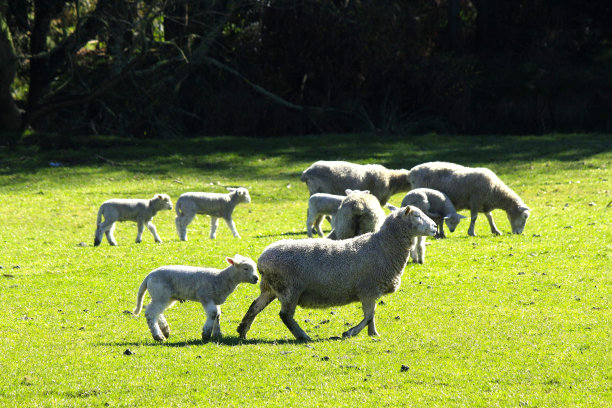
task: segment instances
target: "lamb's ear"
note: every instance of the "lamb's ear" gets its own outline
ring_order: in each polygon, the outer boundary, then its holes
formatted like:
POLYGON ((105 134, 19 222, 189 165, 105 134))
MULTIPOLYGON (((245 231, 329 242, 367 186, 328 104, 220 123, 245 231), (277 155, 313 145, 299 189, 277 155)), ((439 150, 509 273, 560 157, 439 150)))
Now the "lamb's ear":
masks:
POLYGON ((460 214, 456 213, 456 216, 460 219, 466 219, 467 217, 460 214))
POLYGON ((162 195, 160 194, 156 194, 155 197, 157 199, 163 199, 162 195))
POLYGON ((407 215, 408 215, 412 212, 412 208, 410 206, 406 206, 406 209, 404 214, 407 215))
POLYGON ((226 187, 227 190, 231 192, 232 192, 236 191, 236 188, 228 187, 226 187))
POLYGON ((235 260, 230 257, 226 257, 226 260, 229 264, 234 265, 235 265, 235 260))
POLYGON ((370 194, 370 190, 362 190, 362 193, 366 194, 370 194))
POLYGON ((350 189, 345 189, 345 193, 347 196, 351 194, 354 190, 350 189))
POLYGON ((387 203, 386 206, 389 210, 393 212, 393 211, 397 211, 398 209, 398 207, 396 207, 393 205, 389 203, 387 203))

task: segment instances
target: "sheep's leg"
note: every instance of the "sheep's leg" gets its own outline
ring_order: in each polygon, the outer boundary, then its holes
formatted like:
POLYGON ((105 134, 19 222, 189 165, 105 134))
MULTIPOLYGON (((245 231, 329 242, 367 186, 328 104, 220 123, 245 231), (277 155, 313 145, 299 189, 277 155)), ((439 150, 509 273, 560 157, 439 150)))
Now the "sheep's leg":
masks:
POLYGON ((212 336, 213 337, 221 337, 222 335, 221 329, 220 326, 220 320, 221 312, 220 307, 221 306, 217 305, 217 313, 216 318, 213 325, 212 336))
POLYGON ((296 311, 298 297, 283 296, 283 298, 279 297, 279 301, 281 302, 281 309, 279 315, 282 321, 296 338, 299 341, 311 341, 311 339, 303 330, 294 319, 295 309, 296 311))
POLYGON ((165 341, 166 339, 160 327, 160 317, 164 310, 167 308, 168 304, 167 302, 162 302, 154 300, 147 306, 145 312, 145 316, 150 330, 154 340, 159 341, 165 341))
POLYGON ((498 229, 495 224, 494 220, 493 220, 491 212, 486 212, 485 214, 488 220, 491 230, 492 233, 496 235, 500 235, 502 234, 498 229))
POLYGON ((312 238, 314 227, 313 223, 314 225, 316 222, 317 221, 313 221, 313 218, 309 208, 307 211, 307 215, 306 226, 307 234, 309 238, 312 238))
POLYGON ((475 231, 475 223, 478 216, 478 214, 477 210, 472 209, 471 212, 471 218, 470 225, 468 229, 468 235, 472 236, 476 236, 475 231))
POLYGON ((144 230, 144 222, 142 221, 137 221, 137 236, 135 241, 136 243, 140 243, 142 240, 142 234, 144 230))
POLYGON ((417 239, 416 252, 417 258, 416 262, 423 265, 424 261, 426 248, 426 237, 420 235, 417 239))
POLYGON ((150 221, 149 220, 146 224, 147 227, 152 234, 155 240, 155 242, 161 243, 162 241, 157 232, 156 228, 152 222, 150 221))
POLYGON ((253 301, 238 327, 237 330, 241 338, 246 338, 246 334, 249 330, 255 317, 268 305, 276 298, 276 295, 272 292, 262 290, 258 298, 253 301))
POLYGON ((417 237, 413 237, 411 241, 411 245, 409 250, 410 254, 410 257, 413 263, 416 263, 418 255, 417 252, 418 239, 417 237))
POLYGON ((211 216, 210 236, 210 239, 215 239, 216 237, 216 231, 218 227, 219 219, 216 217, 211 216))
POLYGON ((101 223, 97 226, 95 233, 94 242, 94 246, 99 246, 101 242, 105 232, 103 225, 105 224, 101 223))
POLYGON ((194 218, 196 214, 194 213, 183 213, 182 215, 175 218, 175 222, 179 239, 183 241, 187 241, 187 226, 191 223, 194 218))
POLYGON ((231 231, 234 237, 239 238, 240 238, 240 236, 236 228, 236 226, 233 220, 230 215, 230 217, 224 218, 224 219, 231 231))
POLYGON ((374 315, 376 304, 376 299, 367 298, 362 300, 362 309, 364 314, 364 318, 359 324, 343 333, 343 337, 350 337, 354 336, 358 334, 368 325, 368 334, 372 336, 378 335, 375 325, 374 320, 374 315))
POLYGON ((114 233, 115 225, 113 222, 109 227, 107 227, 105 231, 105 235, 109 244, 113 246, 117 246, 117 243, 114 237, 114 233))
POLYGON ((218 306, 211 301, 207 301, 203 300, 201 302, 205 310, 207 318, 202 330, 202 341, 206 341, 210 340, 216 320, 217 320, 219 311, 218 306))
POLYGON ((442 239, 446 238, 444 230, 444 220, 441 220, 439 223, 437 222, 438 231, 435 237, 437 239, 442 239))
POLYGON ((170 337, 170 329, 168 324, 163 314, 160 314, 158 318, 158 324, 160 328, 161 332, 162 332, 166 339, 170 337))
POLYGON ((314 223, 314 228, 318 235, 322 237, 323 236, 322 225, 322 224, 324 217, 323 215, 320 215, 316 217, 314 223))

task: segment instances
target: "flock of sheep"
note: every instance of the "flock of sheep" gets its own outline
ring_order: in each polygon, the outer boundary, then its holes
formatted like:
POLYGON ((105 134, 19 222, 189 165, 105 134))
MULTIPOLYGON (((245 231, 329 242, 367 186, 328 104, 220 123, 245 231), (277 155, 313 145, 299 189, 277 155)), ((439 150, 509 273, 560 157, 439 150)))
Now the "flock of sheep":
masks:
MULTIPOLYGON (((134 316, 140 314, 146 290, 152 299, 145 312, 147 323, 154 339, 162 342, 170 336, 170 329, 162 312, 178 301, 193 300, 203 304, 207 317, 201 337, 205 342, 213 336, 220 336, 220 306, 239 283, 257 283, 261 275, 260 295, 253 301, 237 329, 241 338, 245 338, 255 317, 276 298, 281 302, 280 318, 297 340, 310 341, 309 337, 294 319, 296 307, 319 308, 344 305, 353 302, 361 302, 364 317, 362 321, 342 334, 344 338, 356 335, 367 326, 369 335, 377 335, 374 316, 377 300, 385 294, 394 292, 399 288, 403 271, 410 257, 414 262, 423 263, 425 256, 425 240, 427 236, 445 237, 443 223, 452 233, 463 217, 456 210, 470 209, 471 219, 468 234, 472 236, 479 211, 485 213, 493 234, 501 234, 490 215, 493 209, 504 209, 514 234, 522 233, 530 211, 517 194, 508 187, 489 169, 464 167, 453 163, 437 162, 424 163, 409 170, 391 170, 379 165, 362 165, 339 161, 317 161, 302 173, 301 180, 307 184, 310 194, 307 217, 307 233, 311 239, 313 232, 323 237, 321 223, 325 217, 331 218, 332 232, 324 239, 281 240, 268 246, 256 262, 240 255, 227 259, 229 266, 223 270, 186 266, 166 266, 155 269, 143 281, 139 288, 134 316), (388 203, 390 196, 402 191, 407 191, 399 209, 388 203), (387 206, 392 212, 386 217, 382 206, 387 206)), ((246 188, 236 188, 225 194, 199 192, 182 194, 176 202, 176 227, 180 240, 187 241, 187 226, 197 214, 211 215, 210 239, 215 239, 219 217, 224 219, 235 237, 240 237, 231 216, 236 204, 251 202, 246 188)), ((94 244, 99 245, 105 234, 110 245, 117 245, 113 235, 114 223, 118 221, 135 221, 139 225, 136 241, 140 243, 145 224, 158 242, 162 242, 151 220, 158 211, 172 209, 171 197, 158 193, 151 200, 115 199, 106 201, 99 209, 94 244)))

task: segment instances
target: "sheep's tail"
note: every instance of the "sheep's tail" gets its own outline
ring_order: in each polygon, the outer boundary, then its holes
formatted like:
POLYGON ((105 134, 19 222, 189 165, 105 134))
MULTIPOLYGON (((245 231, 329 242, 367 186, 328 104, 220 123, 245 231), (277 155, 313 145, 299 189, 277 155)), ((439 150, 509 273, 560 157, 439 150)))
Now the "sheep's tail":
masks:
POLYGON ((139 288, 137 297, 136 306, 133 312, 133 315, 139 315, 142 309, 143 305, 145 292, 147 291, 147 285, 148 277, 144 279, 139 288))

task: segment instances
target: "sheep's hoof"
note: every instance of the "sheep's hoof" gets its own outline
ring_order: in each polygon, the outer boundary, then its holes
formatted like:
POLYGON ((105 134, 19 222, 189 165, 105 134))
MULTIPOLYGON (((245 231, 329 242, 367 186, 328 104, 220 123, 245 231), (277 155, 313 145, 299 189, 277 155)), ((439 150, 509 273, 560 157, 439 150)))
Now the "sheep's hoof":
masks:
POLYGON ((96 239, 94 241, 94 246, 99 246, 101 242, 100 240, 96 239))
POLYGON ((342 334, 343 339, 344 338, 353 337, 354 335, 353 331, 352 330, 348 330, 342 334))
POLYGON ((210 341, 211 337, 211 333, 204 333, 203 331, 202 336, 202 340, 203 342, 207 342, 210 341))
POLYGON ((163 342, 167 339, 162 335, 157 335, 159 336, 153 335, 154 340, 159 342, 163 342))

